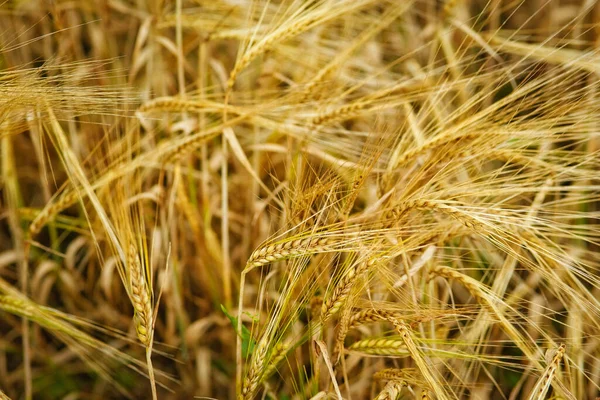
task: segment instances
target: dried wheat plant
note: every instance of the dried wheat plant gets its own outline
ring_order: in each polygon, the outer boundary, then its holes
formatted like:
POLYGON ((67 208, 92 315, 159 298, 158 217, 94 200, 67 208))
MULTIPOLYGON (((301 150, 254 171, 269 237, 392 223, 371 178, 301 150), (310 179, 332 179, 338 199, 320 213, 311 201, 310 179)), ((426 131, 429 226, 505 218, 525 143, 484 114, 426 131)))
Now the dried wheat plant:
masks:
POLYGON ((0 399, 170 399, 193 398, 246 399, 594 399, 600 394, 600 5, 585 0, 243 0, 0 1, 0 399))

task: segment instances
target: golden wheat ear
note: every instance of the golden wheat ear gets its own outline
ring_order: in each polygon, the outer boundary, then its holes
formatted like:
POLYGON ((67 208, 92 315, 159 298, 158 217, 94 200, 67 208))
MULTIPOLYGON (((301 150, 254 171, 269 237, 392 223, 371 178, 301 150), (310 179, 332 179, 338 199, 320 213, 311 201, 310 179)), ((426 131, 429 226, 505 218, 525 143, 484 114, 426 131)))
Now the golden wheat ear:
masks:
POLYGON ((561 344, 558 348, 554 350, 554 356, 551 356, 551 359, 543 373, 533 388, 529 397, 529 400, 541 400, 545 399, 548 391, 552 384, 552 380, 558 371, 561 361, 565 355, 566 349, 566 344, 561 344))
POLYGON ((134 309, 134 320, 137 336, 141 343, 145 346, 147 363, 152 391, 153 399, 157 399, 156 386, 153 367, 151 359, 154 330, 154 318, 152 298, 151 282, 148 282, 149 276, 146 268, 142 266, 138 252, 135 246, 132 243, 129 248, 127 270, 129 278, 128 282, 129 286, 130 299, 134 309))
POLYGON ((152 334, 153 316, 150 291, 149 286, 146 280, 146 273, 142 266, 138 253, 134 245, 130 245, 128 257, 129 289, 132 304, 134 308, 134 318, 136 326, 136 332, 140 341, 146 346, 149 347, 152 334))
POLYGON ((1 389, 0 391, 0 400, 11 400, 10 397, 5 394, 1 389))

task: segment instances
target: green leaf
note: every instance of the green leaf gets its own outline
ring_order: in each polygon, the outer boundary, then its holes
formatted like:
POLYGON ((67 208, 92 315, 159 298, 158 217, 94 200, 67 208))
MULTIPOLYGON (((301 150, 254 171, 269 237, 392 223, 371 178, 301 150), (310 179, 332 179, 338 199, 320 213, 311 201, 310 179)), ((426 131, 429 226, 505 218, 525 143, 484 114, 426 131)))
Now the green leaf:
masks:
POLYGON ((221 303, 221 309, 228 318, 237 334, 242 338, 242 353, 244 357, 247 357, 253 350, 256 344, 255 340, 252 337, 250 330, 246 326, 242 325, 242 331, 240 334, 237 330, 238 319, 230 314, 228 312, 225 307, 221 303))

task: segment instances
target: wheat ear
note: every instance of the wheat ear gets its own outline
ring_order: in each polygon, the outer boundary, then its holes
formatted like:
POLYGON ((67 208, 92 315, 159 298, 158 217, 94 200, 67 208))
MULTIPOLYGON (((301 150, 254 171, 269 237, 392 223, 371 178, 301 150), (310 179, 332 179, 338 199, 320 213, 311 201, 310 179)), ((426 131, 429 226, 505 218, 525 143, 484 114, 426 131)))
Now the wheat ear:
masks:
POLYGON ((389 381, 384 388, 374 400, 394 400, 398 399, 403 388, 407 385, 405 381, 389 381))
POLYGON ((561 361, 564 356, 566 349, 565 344, 561 344, 556 351, 554 356, 533 388, 529 397, 529 400, 541 400, 545 399, 546 394, 550 387, 553 379, 559 367, 561 361))
POLYGON ((343 119, 347 119, 352 116, 368 107, 372 104, 372 100, 362 100, 347 104, 339 107, 319 115, 312 119, 311 124, 316 126, 338 121, 343 119))
POLYGON ((60 196, 56 201, 49 204, 36 216, 30 225, 28 230, 30 238, 38 234, 42 227, 46 225, 50 219, 63 210, 76 202, 80 196, 75 189, 60 196))
POLYGON ((454 146, 461 141, 473 140, 481 136, 481 132, 459 132, 457 133, 454 132, 437 136, 427 141, 417 148, 404 152, 401 157, 396 160, 393 165, 396 168, 401 166, 408 161, 428 151, 445 146, 454 146))
POLYGON ((333 291, 327 300, 324 301, 321 310, 321 318, 323 323, 340 311, 346 300, 354 284, 360 276, 371 268, 376 263, 376 259, 375 259, 360 263, 350 268, 342 278, 333 291))
MULTIPOLYGON (((528 343, 509 320, 505 316, 503 311, 499 307, 497 298, 489 294, 482 283, 451 268, 443 266, 439 266, 432 269, 431 274, 450 279, 454 279, 460 282, 470 293, 483 306, 494 316, 499 319, 500 324, 511 339, 536 367, 542 369, 541 364, 537 359, 535 352, 528 343)), ((565 396, 569 395, 568 391, 560 390, 560 394, 565 396)))
POLYGON ((327 251, 332 243, 330 239, 326 238, 310 238, 300 239, 262 247, 253 252, 247 262, 247 268, 257 268, 279 260, 297 257, 327 251))
POLYGON ((242 71, 257 57, 274 46, 278 40, 280 42, 304 32, 320 23, 324 23, 331 19, 340 15, 359 8, 369 3, 370 0, 361 0, 353 2, 349 7, 344 1, 341 7, 329 7, 325 6, 310 12, 294 20, 290 19, 291 23, 288 24, 284 23, 277 28, 248 49, 236 63, 230 74, 227 84, 227 90, 229 91, 233 88, 238 74, 242 71))
POLYGON ((405 357, 410 356, 410 354, 407 350, 404 340, 395 338, 384 337, 382 338, 371 338, 358 341, 354 343, 348 348, 349 350, 358 351, 362 353, 373 355, 400 356, 405 357))
POLYGON ((131 245, 129 251, 129 280, 131 301, 134 308, 136 327, 136 331, 139 339, 145 346, 149 346, 152 333, 152 312, 151 297, 146 279, 146 275, 139 258, 135 247, 131 245))
POLYGON ((401 316, 399 312, 389 311, 385 310, 367 309, 354 314, 349 321, 349 329, 351 329, 367 323, 371 323, 383 320, 387 320, 390 318, 400 318, 401 316))
POLYGON ((130 297, 134 310, 134 319, 136 326, 136 332, 139 339, 146 348, 146 357, 152 392, 153 400, 157 399, 156 387, 153 368, 151 359, 153 334, 153 318, 151 292, 149 284, 146 280, 146 274, 134 245, 130 245, 128 257, 129 269, 129 287, 130 297))
POLYGON ((397 332, 401 335, 402 339, 406 346, 411 357, 415 362, 425 380, 431 388, 435 392, 438 399, 446 399, 447 397, 445 392, 434 376, 421 351, 416 345, 410 328, 403 322, 395 318, 390 318, 390 321, 394 326, 397 332))
POLYGON ((263 376, 263 367, 266 363, 268 350, 269 339, 269 335, 264 335, 258 343, 252 357, 252 361, 248 370, 248 372, 244 380, 242 388, 242 399, 246 400, 248 399, 252 399, 260 383, 263 376))
POLYGON ((405 375, 402 369, 394 368, 387 368, 376 372, 373 376, 374 379, 382 381, 403 380, 405 375))
POLYGON ((345 307, 343 311, 338 325, 335 345, 334 347, 334 351, 332 355, 332 363, 337 364, 341 358, 344 348, 344 344, 347 333, 349 329, 349 321, 351 317, 351 307, 345 307))
POLYGON ((288 351, 289 351, 290 347, 287 343, 281 342, 276 345, 273 350, 268 365, 263 372, 261 382, 267 379, 276 372, 278 365, 286 356, 288 351))
POLYGON ((395 221, 401 221, 404 216, 411 210, 432 211, 436 211, 449 216, 455 219, 461 223, 467 228, 472 229, 483 230, 484 227, 482 223, 473 217, 456 207, 448 205, 442 202, 436 200, 420 199, 406 201, 395 207, 387 213, 386 218, 395 221))

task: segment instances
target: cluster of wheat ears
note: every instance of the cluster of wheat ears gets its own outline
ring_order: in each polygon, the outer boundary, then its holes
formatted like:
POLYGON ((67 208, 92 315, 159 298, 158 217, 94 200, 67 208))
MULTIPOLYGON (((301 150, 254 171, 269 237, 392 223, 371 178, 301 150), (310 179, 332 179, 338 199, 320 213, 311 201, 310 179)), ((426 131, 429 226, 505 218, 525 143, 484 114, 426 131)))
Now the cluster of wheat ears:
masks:
POLYGON ((83 0, 0 0, 0 399, 208 398, 231 399, 594 399, 600 390, 600 4, 580 0, 83 0))

